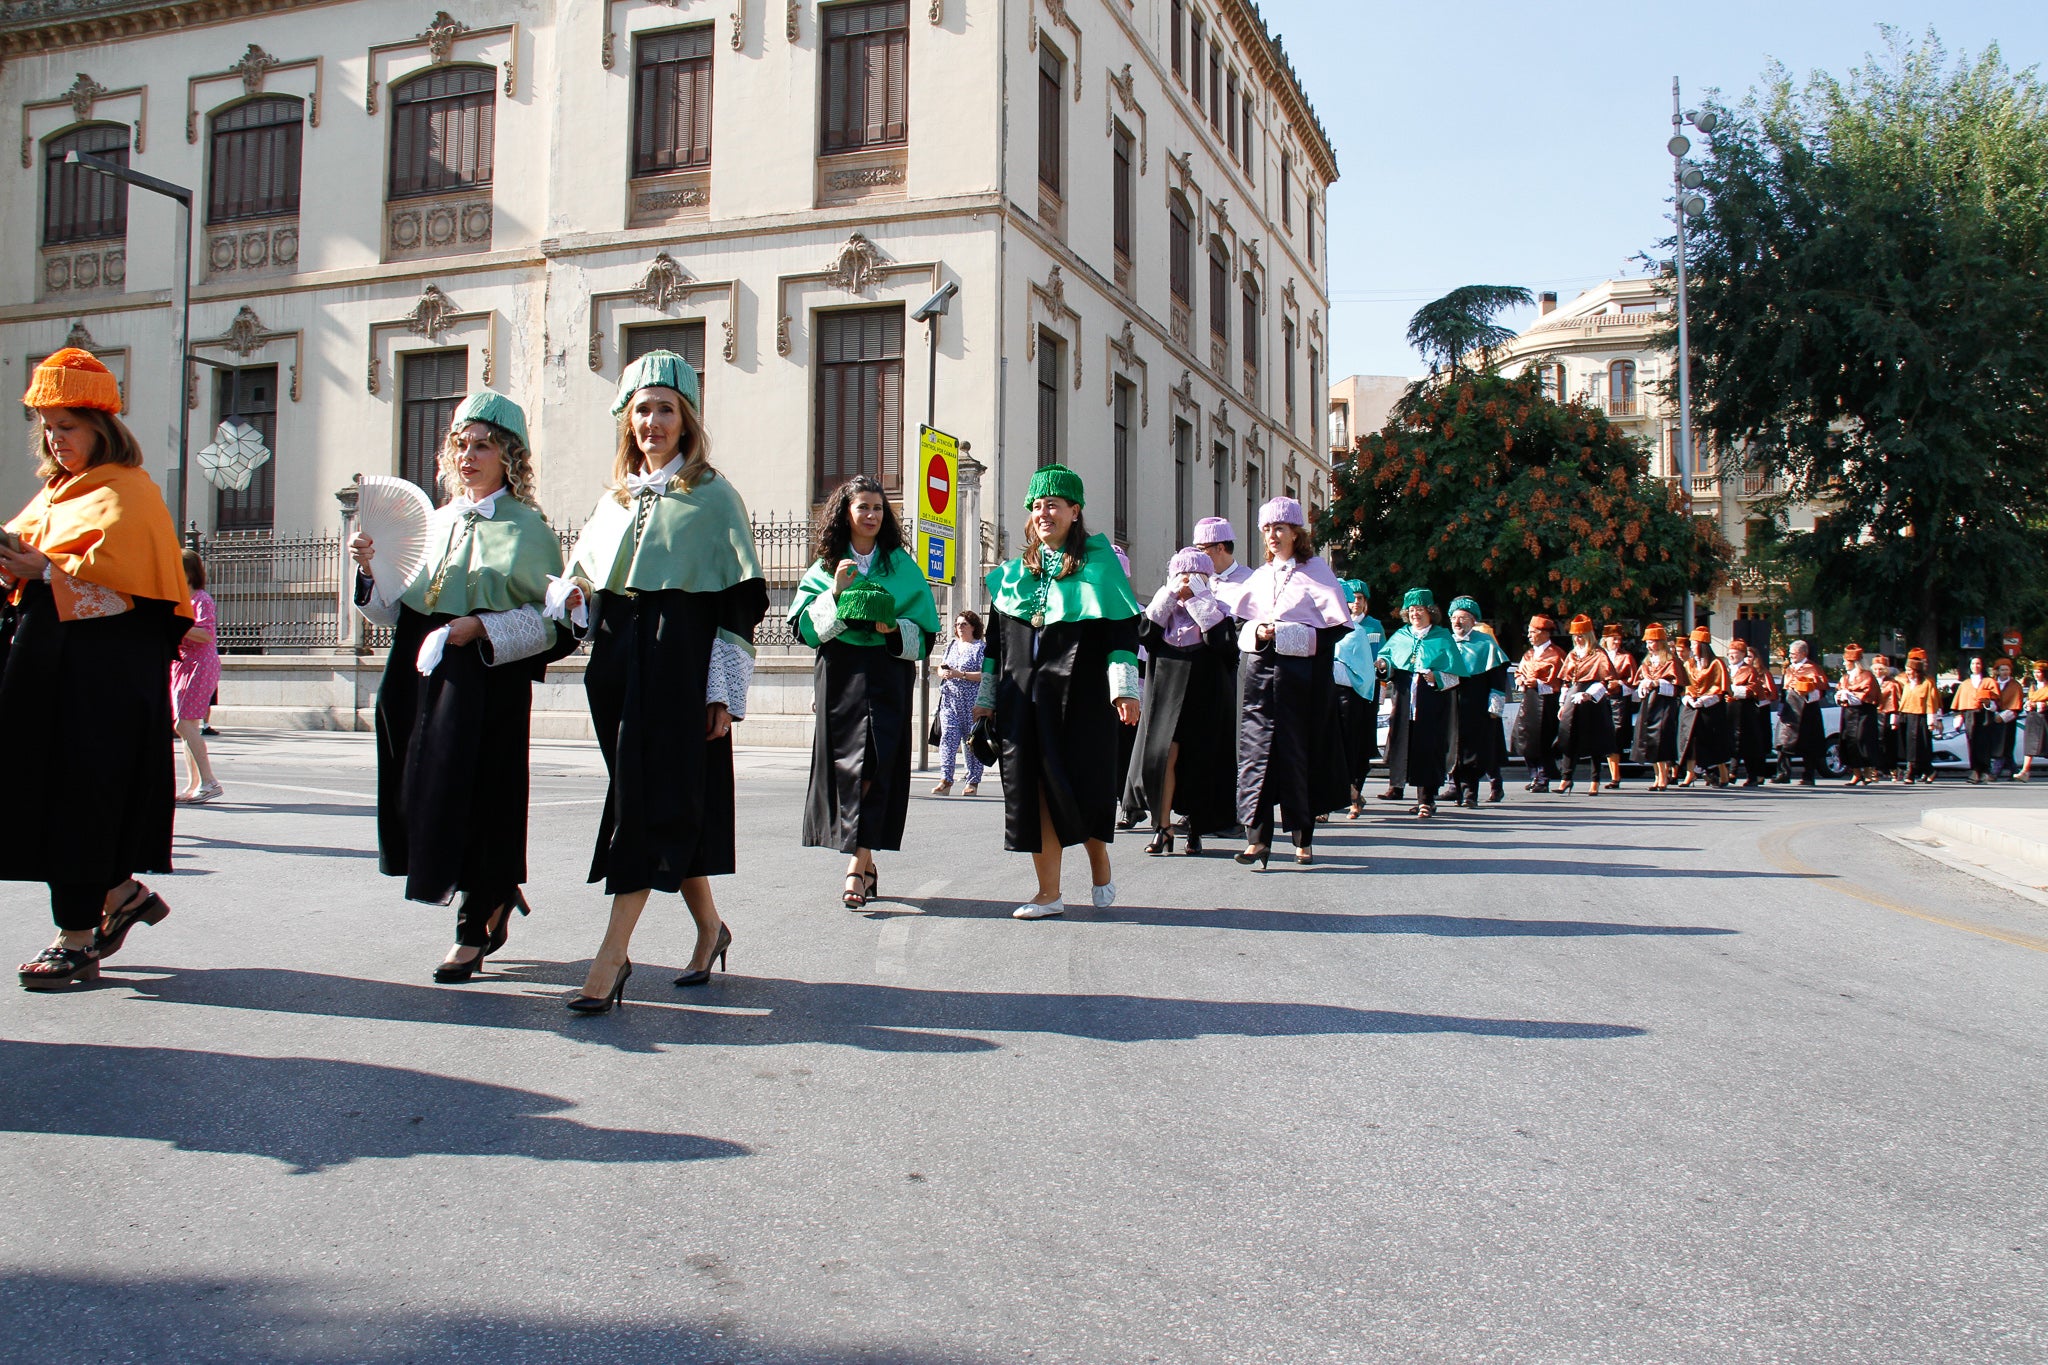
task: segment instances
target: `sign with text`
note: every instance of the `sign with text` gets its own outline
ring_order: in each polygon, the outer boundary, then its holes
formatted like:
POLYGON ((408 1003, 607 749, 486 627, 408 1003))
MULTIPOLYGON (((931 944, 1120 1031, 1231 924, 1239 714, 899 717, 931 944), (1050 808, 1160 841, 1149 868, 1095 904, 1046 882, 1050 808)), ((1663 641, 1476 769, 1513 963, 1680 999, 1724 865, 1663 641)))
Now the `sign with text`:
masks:
POLYGON ((1966 650, 1983 649, 1985 640, 1985 618, 1980 617, 1966 617, 1961 619, 1959 637, 1959 647, 1966 650))
POLYGON ((958 439, 932 427, 920 425, 917 462, 918 494, 916 517, 917 556, 931 583, 950 584, 955 581, 959 520, 958 439))

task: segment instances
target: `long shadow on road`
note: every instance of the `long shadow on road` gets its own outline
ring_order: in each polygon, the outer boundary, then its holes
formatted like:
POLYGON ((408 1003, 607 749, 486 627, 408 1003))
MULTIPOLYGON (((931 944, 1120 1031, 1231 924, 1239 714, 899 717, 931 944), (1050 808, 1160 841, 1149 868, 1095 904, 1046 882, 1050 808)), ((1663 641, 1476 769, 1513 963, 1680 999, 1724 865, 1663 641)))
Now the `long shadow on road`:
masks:
MULTIPOLYGON (((1518 937, 1700 936, 1735 934, 1739 931, 1721 927, 1568 920, 1525 920, 1499 917, 1432 914, 1377 914, 1139 906, 1120 903, 1109 910, 1091 911, 1073 923, 1132 923, 1157 927, 1222 929, 1240 931, 1339 934, 1407 934, 1461 938, 1518 937)), ((915 918, 919 915, 936 918, 1009 919, 1012 906, 970 899, 930 898, 899 903, 917 908, 913 913, 870 910, 870 919, 915 918)))
POLYGON ((721 975, 712 987, 682 997, 667 986, 665 970, 641 966, 628 1001, 670 1000, 666 1007, 632 1003, 619 1013, 586 1020, 565 1014, 558 995, 538 991, 539 982, 511 979, 531 988, 515 996, 492 990, 454 990, 278 969, 164 969, 164 976, 123 982, 148 1001, 282 1013, 547 1031, 631 1050, 647 1051, 670 1045, 769 1046, 824 1043, 878 1051, 948 1053, 989 1051, 1000 1045, 981 1034, 1055 1034, 1117 1043, 1186 1040, 1210 1036, 1261 1037, 1414 1034, 1457 1034, 1500 1038, 1603 1040, 1641 1036, 1646 1029, 1620 1024, 1439 1015, 1304 1003, 1217 1001, 1143 996, 960 991, 721 975))
POLYGON ((597 1162, 672 1162, 747 1155, 744 1145, 701 1136, 596 1128, 557 1115, 574 1103, 538 1092, 390 1066, 304 1057, 268 1058, 195 1050, 0 1040, 0 1071, 8 1080, 0 1099, 0 1131, 133 1138, 170 1143, 181 1150, 262 1155, 306 1174, 371 1156, 482 1155, 597 1162))

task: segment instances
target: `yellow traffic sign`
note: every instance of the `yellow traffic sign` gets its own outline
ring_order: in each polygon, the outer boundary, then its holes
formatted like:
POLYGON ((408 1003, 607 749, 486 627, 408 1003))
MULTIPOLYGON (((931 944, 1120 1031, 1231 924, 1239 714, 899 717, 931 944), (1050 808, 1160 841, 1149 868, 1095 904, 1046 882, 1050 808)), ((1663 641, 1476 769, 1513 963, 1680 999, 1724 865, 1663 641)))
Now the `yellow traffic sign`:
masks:
POLYGON ((916 521, 917 553, 929 582, 947 584, 955 581, 959 516, 958 439, 934 428, 921 425, 919 436, 917 517, 916 521))

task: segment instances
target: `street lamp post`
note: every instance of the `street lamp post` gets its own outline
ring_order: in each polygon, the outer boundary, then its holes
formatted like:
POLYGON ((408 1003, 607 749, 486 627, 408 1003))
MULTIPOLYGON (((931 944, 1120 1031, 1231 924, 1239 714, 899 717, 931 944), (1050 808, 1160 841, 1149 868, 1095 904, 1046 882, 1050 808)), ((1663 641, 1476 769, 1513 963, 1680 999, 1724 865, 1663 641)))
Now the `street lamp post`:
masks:
MULTIPOLYGON (((948 313, 951 299, 959 292, 958 280, 946 283, 911 315, 913 321, 924 322, 928 333, 928 365, 927 426, 936 430, 936 382, 939 341, 939 320, 948 313)), ((918 771, 926 771, 930 765, 929 739, 930 703, 930 664, 928 658, 919 668, 918 707, 918 771)), ((916 549, 918 501, 910 498, 906 484, 905 517, 912 527, 912 552, 916 549)), ((948 585, 948 633, 956 595, 955 587, 948 585)), ((917 479, 924 479, 920 453, 917 479)), ((958 574, 957 539, 955 578, 958 574)))
POLYGON ((176 377, 173 394, 177 417, 178 528, 181 538, 185 532, 189 499, 189 408, 186 391, 190 372, 190 265, 193 192, 185 187, 136 171, 96 155, 71 150, 65 156, 64 163, 109 176, 174 200, 179 210, 179 228, 174 245, 175 277, 175 335, 176 377))
MULTIPOLYGON (((1688 123, 1705 136, 1718 124, 1712 111, 1682 112, 1679 79, 1673 77, 1673 134, 1666 146, 1674 161, 1674 220, 1676 228, 1677 332, 1677 359, 1679 426, 1679 473, 1682 495, 1688 518, 1692 516, 1692 486, 1694 463, 1690 400, 1688 292, 1686 258, 1686 222, 1705 211, 1705 200, 1695 192, 1703 182, 1703 174, 1684 160, 1692 145, 1682 130, 1688 123)), ((1684 608, 1684 628, 1689 634, 1696 622, 1695 596, 1688 585, 1684 608)))

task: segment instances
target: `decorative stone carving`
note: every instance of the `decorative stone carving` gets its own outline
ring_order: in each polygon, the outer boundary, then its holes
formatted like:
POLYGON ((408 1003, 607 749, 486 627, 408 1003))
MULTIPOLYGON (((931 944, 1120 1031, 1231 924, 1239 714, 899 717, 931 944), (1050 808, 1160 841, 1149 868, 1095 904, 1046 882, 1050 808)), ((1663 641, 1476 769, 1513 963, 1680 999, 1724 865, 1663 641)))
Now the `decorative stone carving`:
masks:
POLYGON ((729 316, 721 323, 723 336, 722 355, 727 364, 737 363, 737 325, 735 319, 729 316))
POLYGON ((1039 30, 1038 9, 1043 6, 1049 19, 1066 28, 1072 36, 1072 66, 1074 77, 1073 101, 1078 102, 1082 93, 1082 32, 1068 13, 1064 0, 1031 0, 1027 33, 1027 50, 1037 51, 1039 30))
POLYGON ((510 35, 510 49, 502 64, 504 95, 509 98, 516 94, 519 30, 517 23, 482 29, 475 29, 444 11, 437 11, 425 29, 412 39, 373 46, 368 50, 365 101, 366 112, 373 116, 378 113, 379 58, 382 54, 425 46, 433 65, 445 64, 450 60, 457 42, 510 35))
POLYGON ((1082 386, 1083 366, 1080 341, 1081 321, 1079 314, 1066 301, 1063 273, 1060 266, 1056 264, 1051 267, 1045 284, 1029 281, 1026 302, 1026 334, 1025 356, 1026 362, 1036 359, 1039 325, 1034 313, 1043 313, 1066 324, 1070 330, 1069 348, 1073 355, 1073 387, 1077 390, 1082 386))
POLYGON ((267 333, 260 319, 251 306, 243 305, 236 314, 222 340, 226 348, 245 358, 266 342, 267 333))
POLYGON ((907 180, 907 168, 899 164, 889 164, 828 171, 824 179, 824 187, 829 194, 856 190, 901 185, 907 180))
POLYGON ((108 89, 84 73, 76 73, 75 81, 62 98, 69 103, 76 119, 81 122, 90 118, 96 101, 109 93, 108 89))
POLYGON ((1296 278, 1290 275, 1282 291, 1282 298, 1287 308, 1291 311, 1299 312, 1299 307, 1296 294, 1296 278))
POLYGON ((791 353, 792 347, 791 331, 793 320, 789 314, 785 313, 778 317, 776 332, 776 349, 778 356, 786 357, 791 353))
POLYGON ((455 19, 446 11, 437 11, 428 25, 417 37, 425 44, 435 65, 445 63, 449 60, 456 40, 463 34, 469 31, 469 25, 455 19))
POLYGON ((673 299, 681 293, 683 286, 692 278, 666 251, 657 254, 633 294, 635 300, 645 306, 665 311, 673 299))
POLYGON ((118 292, 125 284, 125 243, 99 243, 45 248, 41 255, 43 267, 41 297, 47 298, 69 293, 105 290, 118 292))
POLYGON ((936 26, 942 25, 944 20, 944 0, 930 0, 928 12, 929 24, 936 26))
POLYGON ((491 198, 471 192, 446 198, 400 200, 387 205, 386 260, 475 253, 489 249, 492 234, 493 208, 491 198))
POLYGON ((1116 122, 1115 114, 1110 101, 1113 94, 1126 112, 1135 114, 1139 123, 1138 141, 1140 154, 1139 172, 1142 177, 1149 170, 1149 135, 1147 114, 1136 98, 1132 63, 1125 63, 1120 74, 1112 72, 1107 78, 1105 95, 1106 135, 1113 135, 1116 122))
POLYGON ((432 283, 426 285, 414 306, 403 321, 404 328, 412 334, 437 342, 441 334, 448 326, 451 318, 458 311, 448 296, 432 283))
POLYGON ((252 43, 238 62, 229 68, 229 72, 242 78, 245 96, 254 96, 262 93, 267 74, 282 63, 258 45, 252 43))
POLYGON ((1106 403, 1114 404, 1118 368, 1126 372, 1134 370, 1138 373, 1141 402, 1141 428, 1149 425, 1149 364, 1139 353, 1133 323, 1129 317, 1124 317, 1121 334, 1108 338, 1109 359, 1106 365, 1106 403))
POLYGON ((851 293, 862 294, 876 281, 881 268, 888 260, 874 244, 860 232, 851 234, 833 261, 826 266, 825 282, 851 293))
POLYGON ((793 45, 799 41, 800 33, 800 7, 799 0, 788 0, 786 12, 786 40, 793 45))
POLYGON ((491 383, 497 318, 496 310, 461 311, 437 285, 428 282, 405 317, 372 322, 369 327, 368 343, 367 386, 370 393, 377 394, 380 388, 380 345, 383 334, 401 332, 424 339, 431 344, 438 343, 443 335, 457 326, 480 322, 484 324, 482 343, 484 385, 491 383))
POLYGON ((71 348, 81 349, 90 352, 99 348, 82 319, 74 322, 67 333, 64 345, 71 348))
POLYGON ((744 51, 746 10, 745 0, 735 0, 735 6, 731 16, 731 47, 734 52, 744 51))

